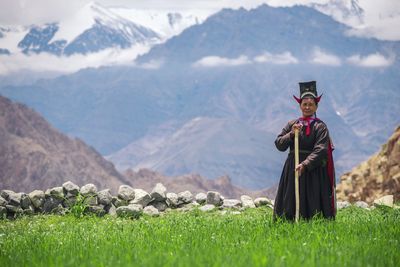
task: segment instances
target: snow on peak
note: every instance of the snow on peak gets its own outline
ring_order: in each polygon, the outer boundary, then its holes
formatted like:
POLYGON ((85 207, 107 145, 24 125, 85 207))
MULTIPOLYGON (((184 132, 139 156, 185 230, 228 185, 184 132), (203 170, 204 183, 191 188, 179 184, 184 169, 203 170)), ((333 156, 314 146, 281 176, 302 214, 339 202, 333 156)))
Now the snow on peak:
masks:
POLYGON ((128 23, 132 25, 132 23, 109 9, 96 2, 90 2, 84 6, 77 12, 72 16, 64 20, 59 22, 59 29, 56 33, 52 39, 52 41, 59 40, 65 40, 69 43, 86 30, 91 28, 95 23, 100 23, 111 27, 115 29, 125 29, 124 24, 128 23))
POLYGON ((205 9, 197 10, 174 10, 156 9, 152 10, 146 9, 147 10, 122 8, 118 7, 119 8, 111 8, 112 11, 129 20, 149 28, 155 31, 166 39, 179 34, 188 27, 201 23, 207 19, 207 17, 216 12, 215 10, 209 10, 205 9))

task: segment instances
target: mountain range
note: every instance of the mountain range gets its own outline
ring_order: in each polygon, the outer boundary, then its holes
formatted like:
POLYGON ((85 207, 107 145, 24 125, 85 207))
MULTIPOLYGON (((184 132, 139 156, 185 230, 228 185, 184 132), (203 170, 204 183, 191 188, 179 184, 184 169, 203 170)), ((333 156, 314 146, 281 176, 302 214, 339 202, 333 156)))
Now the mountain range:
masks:
POLYGON ((186 12, 179 13, 170 11, 158 12, 147 10, 135 10, 124 8, 107 8, 96 2, 89 2, 78 11, 74 16, 57 21, 48 22, 44 24, 23 26, 4 25, 0 27, 0 54, 9 55, 21 52, 28 55, 33 54, 47 53, 59 56, 68 56, 76 54, 88 54, 111 48, 125 49, 137 45, 139 46, 150 47, 167 39, 174 35, 178 34, 185 28, 202 21, 207 15, 207 13, 197 15, 186 12))
POLYGON ((99 189, 109 188, 115 195, 120 185, 128 185, 146 190, 150 192, 157 183, 162 183, 167 187, 168 191, 177 193, 189 190, 193 193, 206 192, 212 190, 222 193, 225 197, 238 198, 244 194, 252 196, 268 196, 274 198, 275 188, 268 190, 250 191, 233 185, 228 176, 220 177, 216 180, 210 180, 196 174, 191 174, 175 177, 168 177, 156 172, 142 168, 136 172, 129 170, 122 174, 117 171, 112 163, 106 160, 93 148, 76 138, 72 139, 59 132, 35 111, 22 104, 13 102, 6 98, 0 96, 0 148, 2 152, 0 156, 0 190, 12 190, 16 192, 29 192, 35 190, 42 190, 62 185, 65 181, 71 181, 80 186, 92 183, 99 189))
POLYGON ((275 150, 273 140, 287 121, 300 115, 298 107, 291 96, 298 93, 298 81, 317 80, 318 92, 324 94, 317 115, 327 123, 336 146, 335 157, 338 175, 343 173, 372 154, 387 138, 399 122, 399 63, 398 59, 400 43, 355 37, 348 34, 349 27, 312 8, 301 6, 278 8, 263 5, 255 9, 224 10, 211 16, 201 24, 196 24, 164 42, 156 45, 146 54, 138 58, 135 66, 117 66, 82 70, 77 73, 21 86, 2 86, 0 93, 33 107, 61 131, 80 138, 97 149, 122 168, 150 168, 173 177, 194 170, 201 175, 212 179, 228 174, 234 183, 251 189, 262 188, 275 184, 279 178, 284 156, 275 150))

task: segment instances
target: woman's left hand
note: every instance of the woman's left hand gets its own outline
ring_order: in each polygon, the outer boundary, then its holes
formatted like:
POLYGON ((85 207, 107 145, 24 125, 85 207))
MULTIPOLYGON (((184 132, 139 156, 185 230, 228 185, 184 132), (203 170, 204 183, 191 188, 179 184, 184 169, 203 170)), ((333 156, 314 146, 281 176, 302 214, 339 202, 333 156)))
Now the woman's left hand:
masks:
POLYGON ((304 173, 305 166, 301 163, 296 166, 295 170, 299 172, 299 176, 302 175, 303 171, 304 173))

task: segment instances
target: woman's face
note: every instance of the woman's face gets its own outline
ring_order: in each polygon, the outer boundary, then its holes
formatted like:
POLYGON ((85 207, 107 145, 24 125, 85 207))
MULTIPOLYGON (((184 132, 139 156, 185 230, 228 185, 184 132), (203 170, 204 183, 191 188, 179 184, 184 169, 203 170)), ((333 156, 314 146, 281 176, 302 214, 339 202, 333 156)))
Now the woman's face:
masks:
POLYGON ((315 102, 314 98, 303 98, 300 105, 300 108, 302 112, 303 117, 309 117, 313 115, 316 111, 318 107, 315 102))

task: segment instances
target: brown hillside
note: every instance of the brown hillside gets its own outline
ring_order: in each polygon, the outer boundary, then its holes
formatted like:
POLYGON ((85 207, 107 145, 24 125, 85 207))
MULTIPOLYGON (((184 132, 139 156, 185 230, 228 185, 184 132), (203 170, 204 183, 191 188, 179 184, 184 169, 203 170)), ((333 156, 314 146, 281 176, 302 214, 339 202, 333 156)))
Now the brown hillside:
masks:
POLYGON ((35 189, 45 189, 60 185, 69 180, 81 186, 88 183, 93 183, 100 189, 109 188, 116 192, 120 184, 126 184, 124 177, 116 171, 113 164, 107 161, 96 151, 78 139, 71 139, 53 128, 46 120, 33 110, 21 104, 15 103, 0 95, 0 189, 10 189, 18 192, 22 191, 29 192, 35 189))
POLYGON ((351 172, 346 173, 341 177, 341 181, 337 188, 337 195, 338 199, 352 201, 350 202, 361 200, 372 203, 373 200, 385 195, 394 195, 394 200, 396 201, 400 200, 400 125, 395 131, 386 144, 383 145, 380 151, 369 159, 353 169, 351 172))

